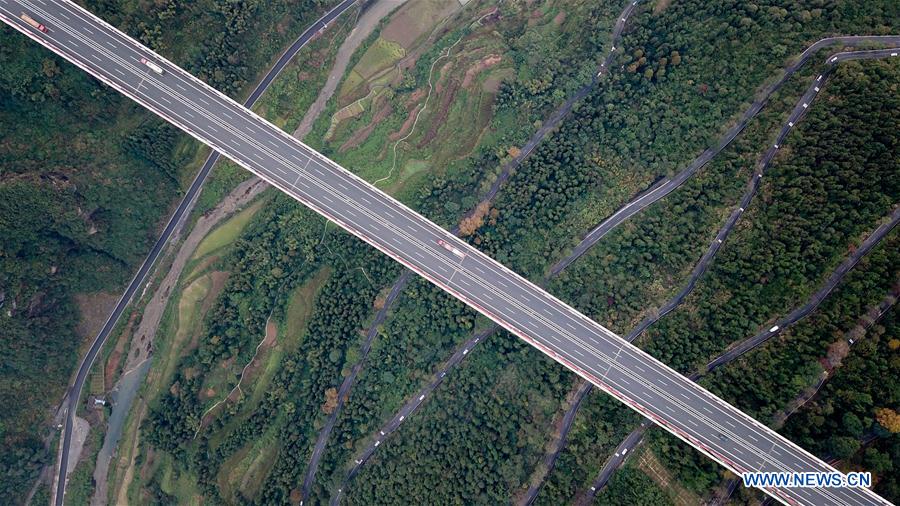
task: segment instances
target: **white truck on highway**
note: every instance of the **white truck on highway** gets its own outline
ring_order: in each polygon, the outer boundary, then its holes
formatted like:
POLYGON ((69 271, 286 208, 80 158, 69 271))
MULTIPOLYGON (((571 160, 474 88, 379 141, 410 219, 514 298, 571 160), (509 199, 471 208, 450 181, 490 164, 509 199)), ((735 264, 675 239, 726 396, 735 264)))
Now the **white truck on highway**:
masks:
POLYGON ((154 62, 145 58, 140 58, 140 62, 145 65, 158 75, 164 75, 164 69, 160 66, 154 62))
POLYGON ((459 249, 453 246, 447 242, 440 239, 436 242, 445 249, 461 259, 465 259, 465 253, 459 249))

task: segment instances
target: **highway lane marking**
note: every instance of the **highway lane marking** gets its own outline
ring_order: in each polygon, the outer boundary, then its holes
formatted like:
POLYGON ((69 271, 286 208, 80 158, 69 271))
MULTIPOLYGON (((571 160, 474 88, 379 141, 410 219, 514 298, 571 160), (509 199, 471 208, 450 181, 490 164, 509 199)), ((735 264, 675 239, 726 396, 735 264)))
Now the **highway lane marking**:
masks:
POLYGON ((175 85, 178 89, 179 89, 184 92, 187 92, 187 89, 178 82, 176 80, 175 85))
MULTIPOLYGON (((233 117, 226 112, 224 111, 221 112, 222 115, 230 120, 233 120, 233 117)), ((253 133, 252 131, 251 133, 253 133)))
POLYGON ((123 78, 127 78, 126 74, 123 72, 117 67, 113 67, 112 70, 122 76, 123 78))
POLYGON ((208 106, 211 106, 211 104, 200 96, 196 96, 197 100, 204 104, 208 106))
POLYGON ((186 110, 183 111, 183 115, 184 114, 188 116, 193 119, 195 116, 193 114, 186 110))
POLYGON ((171 105, 172 103, 172 102, 163 96, 160 96, 159 99, 171 105))

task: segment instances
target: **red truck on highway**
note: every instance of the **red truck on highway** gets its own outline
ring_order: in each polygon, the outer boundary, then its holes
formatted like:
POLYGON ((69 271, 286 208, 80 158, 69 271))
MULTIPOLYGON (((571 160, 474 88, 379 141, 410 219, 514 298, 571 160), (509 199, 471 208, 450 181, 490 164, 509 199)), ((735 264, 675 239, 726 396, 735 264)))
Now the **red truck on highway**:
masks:
POLYGON ((34 28, 44 33, 48 33, 49 31, 46 26, 38 22, 23 12, 20 17, 21 19, 34 28))

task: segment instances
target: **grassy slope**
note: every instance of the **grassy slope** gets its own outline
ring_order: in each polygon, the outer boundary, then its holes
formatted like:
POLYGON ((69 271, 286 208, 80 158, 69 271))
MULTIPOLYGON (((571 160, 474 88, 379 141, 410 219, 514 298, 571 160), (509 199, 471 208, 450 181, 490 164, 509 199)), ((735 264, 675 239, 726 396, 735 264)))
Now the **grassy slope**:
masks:
MULTIPOLYGON (((645 14, 636 18, 635 23, 643 26, 635 29, 629 37, 633 46, 643 47, 645 52, 652 51, 670 55, 673 47, 692 48, 690 68, 670 69, 664 80, 637 76, 622 76, 616 86, 609 87, 596 96, 604 108, 601 118, 618 128, 601 133, 598 142, 598 159, 602 160, 599 173, 607 178, 603 182, 603 193, 596 192, 570 205, 576 208, 587 205, 602 195, 606 195, 619 184, 634 179, 625 169, 632 167, 627 160, 619 160, 623 155, 609 156, 603 141, 608 138, 609 145, 625 150, 626 156, 644 160, 647 168, 657 170, 678 166, 677 159, 692 156, 698 152, 691 144, 703 146, 720 130, 717 117, 736 115, 741 109, 743 97, 748 97, 754 91, 753 87, 745 88, 748 76, 753 76, 759 82, 782 65, 781 61, 771 61, 770 45, 788 42, 799 49, 819 36, 832 30, 837 16, 807 25, 790 23, 779 35, 779 40, 764 39, 751 46, 739 45, 731 46, 728 53, 703 51, 711 29, 727 32, 730 21, 704 15, 690 16, 690 8, 703 10, 704 6, 682 4, 679 8, 681 12, 672 12, 674 5, 660 15, 645 14), (734 74, 726 78, 742 81, 740 85, 717 84, 720 88, 715 97, 696 98, 696 82, 723 78, 722 62, 735 68, 734 74), (657 33, 651 29, 664 26, 671 37, 669 41, 652 39, 657 33), (643 124, 654 120, 659 114, 665 118, 666 128, 643 124), (672 130, 691 129, 687 144, 672 130), (636 103, 624 102, 621 98, 635 95, 636 103), (686 107, 671 108, 672 102, 686 102, 686 107), (657 135, 651 146, 645 138, 648 134, 657 135), (694 26, 690 19, 697 19, 702 26, 694 26), (645 110, 646 114, 634 115, 636 110, 645 110), (744 72, 751 65, 754 70, 744 72), (703 56, 712 54, 716 57, 703 56)), ((559 250, 559 243, 566 244, 569 240, 559 241, 543 238, 564 233, 572 219, 560 220, 558 216, 573 216, 568 209, 556 215, 542 215, 511 206, 510 232, 488 230, 486 233, 530 236, 538 239, 523 239, 524 243, 514 243, 516 247, 496 248, 501 257, 509 256, 519 267, 527 266, 526 272, 540 272, 537 266, 554 255, 541 256, 543 245, 559 250), (532 221, 538 223, 563 223, 565 227, 544 226, 538 227, 526 225, 532 221)), ((410 447, 391 452, 391 458, 375 461, 365 469, 358 480, 366 483, 360 487, 378 487, 380 482, 397 483, 384 475, 385 469, 390 468, 392 473, 408 473, 417 468, 414 462, 402 456, 409 455, 410 447)), ((731 195, 714 196, 715 207, 704 211, 708 228, 694 237, 708 236, 718 224, 717 217, 728 202, 734 200, 741 188, 739 183, 730 185, 731 195)), ((841 13, 841 22, 846 27, 839 30, 856 31, 871 23, 878 26, 879 21, 874 21, 864 13, 855 18, 848 18, 841 13)), ((684 231, 673 227, 664 234, 651 234, 655 242, 681 244, 684 239, 684 231)), ((631 245, 619 241, 618 247, 611 248, 612 256, 596 256, 595 262, 604 265, 625 255, 631 245)), ((395 443, 416 446, 425 444, 419 431, 411 427, 408 432, 399 436, 406 443, 395 443)), ((575 298, 578 293, 576 286, 587 286, 597 282, 600 277, 578 279, 570 277, 568 281, 573 289, 565 290, 575 298)), ((529 205, 543 207, 541 200, 532 197, 535 191, 534 186, 523 185, 521 199, 529 205)), ((660 259, 650 256, 638 257, 634 263, 642 275, 660 259)), ((558 198, 558 189, 539 193, 545 202, 558 198)), ((628 281, 631 271, 615 271, 630 289, 635 284, 628 281)), ((698 186, 698 194, 705 197, 714 191, 715 186, 698 186)), ((774 21, 757 15, 757 23, 763 26, 774 21)), ((636 289, 632 300, 639 302, 641 291, 636 289)), ((614 314, 617 310, 611 305, 603 314, 614 314)), ((572 137, 588 135, 582 131, 571 133, 572 137)), ((683 208, 672 211, 689 217, 683 208)), ((728 162, 733 164, 744 155, 739 155, 728 162)), ((414 427, 432 422, 424 421, 420 423, 412 422, 414 427)), ((458 436, 459 441, 466 441, 469 436, 458 436)), ((440 394, 432 402, 442 402, 440 394)), ((454 404, 450 400, 447 409, 453 409, 454 404)), ((477 423, 472 423, 480 430, 485 429, 477 423)), ((693 202, 693 206, 709 204, 693 202)), ((537 185, 543 183, 535 176, 537 185)), ((702 238, 698 243, 702 246, 705 242, 702 238)), ((685 257, 683 265, 692 257, 685 257)), ((591 113, 587 109, 582 117, 591 113)), ((601 300, 606 303, 606 293, 601 300)), ((758 149, 758 143, 750 148, 758 149)), ((576 156, 584 156, 576 151, 576 156)), ((641 241, 641 246, 649 241, 641 241)), ((571 163, 562 166, 572 167, 571 163)))
MULTIPOLYGON (((0 420, 0 436, 4 449, 1 465, 18 467, 17 473, 3 473, 0 497, 11 502, 32 475, 25 461, 46 459, 38 439, 47 399, 57 399, 75 362, 78 337, 71 331, 78 316, 71 301, 71 293, 119 289, 151 243, 156 227, 175 195, 191 178, 198 165, 200 145, 160 125, 155 118, 56 57, 3 26, 0 116, 2 173, 0 183, 3 219, 0 228, 4 248, 2 281, 7 307, 15 301, 29 311, 13 311, 11 318, 3 318, 4 352, 15 366, 0 377, 0 397, 18 399, 0 420)), ((162 2, 147 6, 135 1, 88 1, 88 7, 235 96, 240 96, 257 69, 262 69, 315 10, 313 2, 286 1, 269 4, 264 10, 252 2, 227 11, 222 3, 213 0, 180 5, 162 2), (241 49, 230 54, 244 62, 220 76, 221 57, 232 45, 241 49), (242 25, 230 24, 230 16, 247 16, 242 25)))

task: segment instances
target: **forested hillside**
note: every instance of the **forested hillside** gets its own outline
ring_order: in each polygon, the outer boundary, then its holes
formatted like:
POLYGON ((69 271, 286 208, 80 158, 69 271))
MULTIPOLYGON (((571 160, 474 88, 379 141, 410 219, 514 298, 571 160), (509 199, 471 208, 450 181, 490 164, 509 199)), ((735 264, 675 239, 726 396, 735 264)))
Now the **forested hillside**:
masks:
MULTIPOLYGON (((59 403, 85 337, 75 332, 81 316, 72 296, 100 292, 118 293, 150 246, 160 221, 194 172, 200 146, 81 71, 4 25, 0 30, 0 213, 0 351, 4 358, 0 373, 0 488, 0 503, 18 503, 30 486, 35 470, 48 459, 42 439, 50 409, 59 403)), ((292 0, 274 3, 210 1, 194 2, 88 1, 85 6, 223 90, 237 97, 294 34, 293 30, 323 3, 316 0, 292 0)), ((90 308, 101 315, 105 308, 90 308)), ((97 302, 88 296, 88 306, 97 302)))
MULTIPOLYGON (((384 320, 350 398, 338 416, 309 497, 300 489, 315 437, 338 406, 337 387, 361 357, 361 344, 401 267, 280 194, 267 203, 228 251, 197 268, 227 273, 206 314, 186 338, 173 301, 161 347, 170 346, 171 381, 146 394, 149 409, 133 449, 133 484, 123 492, 131 502, 184 503, 324 504, 340 489, 346 503, 510 503, 524 492, 575 382, 568 371, 516 338, 499 331, 469 351, 461 363, 396 433, 385 439, 359 474, 346 482, 356 455, 409 397, 430 380, 454 347, 488 325, 488 321, 423 280, 410 281, 384 320)), ((469 241, 537 282, 582 235, 657 179, 673 175, 723 134, 790 57, 824 35, 897 32, 900 6, 890 1, 831 2, 648 1, 630 18, 613 68, 511 176, 489 207, 461 222, 469 241)), ((327 106, 309 141, 370 180, 388 170, 390 190, 449 229, 477 199, 556 105, 587 81, 612 43, 607 36, 623 5, 617 1, 472 2, 446 29, 417 35, 428 40, 414 64, 379 77, 380 65, 391 70, 398 49, 376 31, 355 57, 338 95, 327 106), (451 80, 498 65, 489 79, 451 80), (425 110, 425 124, 415 127, 416 111, 425 110), (360 113, 352 105, 375 96, 360 113), (478 121, 466 122, 474 102, 478 121), (443 143, 431 143, 442 126, 443 143)), ((651 329, 639 344, 686 372, 802 301, 898 199, 896 63, 844 64, 779 155, 764 187, 687 304, 651 329)), ((34 391, 53 400, 72 365, 76 338, 67 327, 77 317, 70 295, 118 287, 144 249, 198 148, 58 61, 49 70, 56 82, 66 77, 84 87, 76 101, 84 109, 106 104, 95 120, 99 131, 85 140, 81 124, 55 101, 34 102, 31 97, 46 90, 38 73, 18 86, 9 107, 60 107, 58 117, 18 140, 15 158, 29 167, 9 178, 4 173, 1 190, 26 192, 40 183, 53 190, 24 216, 57 210, 52 228, 4 221, 17 252, 2 259, 9 286, 31 287, 13 299, 8 292, 3 311, 15 300, 21 327, 12 345, 20 369, 34 380, 18 390, 4 385, 3 400, 34 391), (55 380, 36 375, 26 344, 48 348, 50 334, 36 334, 40 317, 55 325, 69 349, 53 348, 55 380), (66 147, 27 151, 57 120, 68 133, 66 147), (6 258, 37 258, 29 269, 52 273, 40 286, 6 258)), ((625 333, 651 309, 678 290, 727 213, 737 201, 760 154, 808 78, 820 68, 811 62, 720 157, 667 198, 614 231, 549 286, 550 290, 615 331, 625 333)), ((94 5, 221 88, 236 93, 253 76, 253 63, 289 31, 281 26, 258 42, 252 28, 279 17, 287 5, 263 8, 260 3, 154 4, 149 16, 135 5, 94 5), (203 38, 203 21, 212 18, 228 29, 203 38), (167 37, 169 23, 183 25, 177 37, 167 37)), ((596 392, 584 402, 573 436, 539 500, 545 505, 568 502, 585 489, 611 451, 639 419, 633 412, 596 392)), ((852 401, 839 394, 859 381, 851 354, 833 387, 842 401, 816 400, 804 415, 812 428, 785 427, 800 438, 817 438, 827 429, 841 432, 818 451, 849 447, 848 436, 884 430, 896 416, 896 401, 853 403, 855 420, 839 420, 829 410, 852 401)), ((767 382, 742 407, 770 416, 833 339, 832 323, 796 330, 801 352, 784 362, 782 348, 749 362, 767 367, 767 382)), ((820 321, 850 321, 896 277, 896 236, 837 295, 857 303, 823 305, 820 321)), ((719 468, 689 448, 654 430, 647 448, 664 457, 673 477, 692 493, 703 496, 720 479, 719 468)), ((597 501, 670 504, 670 492, 636 466, 626 466, 597 501)), ((873 331, 878 337, 860 350, 884 355, 877 369, 890 373, 893 319, 873 331)), ((887 469, 895 437, 876 440, 876 453, 843 452, 863 465, 887 469)), ((743 397, 731 375, 749 374, 746 364, 724 369, 707 381, 730 400, 743 397)), ((29 483, 19 454, 2 462, 17 475, 0 498, 11 497, 29 483)), ((4 417, 5 441, 38 449, 38 433, 12 433, 4 417)), ((18 41, 46 76, 45 55, 18 41)), ((895 389, 872 387, 868 394, 891 397, 895 389)), ((897 483, 886 477, 879 486, 889 494, 897 483)), ((39 421, 41 412, 27 405, 28 415, 39 421)))
MULTIPOLYGON (((325 416, 334 408, 337 385, 358 357, 359 337, 375 309, 384 303, 385 288, 396 276, 399 267, 333 227, 323 234, 323 221, 280 196, 271 209, 262 210, 230 256, 217 260, 216 268, 241 273, 230 278, 199 336, 199 347, 186 349, 173 385, 162 390, 143 428, 146 443, 141 449, 142 487, 134 497, 191 497, 196 493, 225 502, 251 500, 267 503, 298 502, 309 448, 325 416), (254 390, 264 388, 266 395, 226 399, 223 410, 215 405, 238 379, 226 371, 239 371, 250 359, 270 309, 272 322, 278 322, 279 338, 300 342, 292 354, 268 359, 266 376, 250 378, 254 390), (329 296, 316 298, 311 318, 301 329, 288 324, 291 294, 311 282, 310 275, 323 269, 332 273, 321 290, 329 296), (230 485, 230 476, 252 476, 261 486, 230 485)), ((475 314, 430 285, 416 281, 403 293, 403 305, 409 304, 405 331, 391 322, 391 333, 409 334, 391 343, 407 351, 380 350, 371 363, 385 363, 377 379, 396 383, 395 399, 416 383, 406 376, 407 358, 426 365, 441 357, 442 351, 475 326, 475 314), (434 349, 416 357, 407 353, 418 337, 435 339, 434 349)), ((462 209, 477 202, 473 197, 504 157, 511 140, 531 133, 502 130, 510 126, 530 125, 509 112, 499 113, 480 147, 464 162, 438 167, 423 181, 410 183, 405 192, 428 214, 442 217, 448 227, 460 218, 462 209)), ((496 30, 519 34, 530 13, 518 5, 506 8, 504 21, 458 31, 447 29, 433 46, 444 49, 460 39, 452 65, 471 59, 469 47, 480 48, 496 30)), ((595 51, 586 40, 584 46, 572 45, 549 60, 559 81, 571 90, 586 77, 562 63, 579 58, 579 50, 595 51)), ((544 66, 523 56, 530 46, 490 47, 510 53, 525 77, 544 66)), ((351 162, 374 143, 382 153, 388 131, 374 130, 373 141, 334 155, 339 162, 351 162)), ((319 476, 324 484, 341 478, 338 466, 345 452, 334 452, 330 451, 319 476)), ((562 372, 537 355, 529 358, 541 362, 554 383, 546 397, 557 397, 566 385, 557 382, 562 372)), ((559 34, 559 6, 555 3, 541 18, 543 30, 559 34)), ((416 88, 428 89, 427 74, 418 71, 440 52, 430 49, 416 67, 416 88)), ((370 424, 378 421, 370 400, 366 409, 354 405, 348 412, 370 424)), ((465 27, 484 12, 464 11, 456 22, 465 27)), ((557 102, 546 101, 533 106, 537 114, 557 102)), ((522 344, 510 340, 510 353, 521 354, 522 344)), ((542 43, 564 46, 571 34, 561 40, 549 39, 542 43)), ((521 464, 510 466, 510 479, 522 472, 521 464)), ((313 491, 324 499, 331 490, 317 486, 313 491)), ((495 498, 503 497, 506 484, 493 489, 495 498)), ((340 430, 360 430, 341 419, 340 430)), ((491 375, 479 373, 478 382, 491 382, 491 375)), ((430 144, 434 160, 444 154, 430 144)), ((407 86, 401 92, 422 97, 407 86)), ((540 424, 535 424, 534 437, 541 437, 540 424)), ((586 20, 574 17, 572 22, 580 26, 586 20)), ((425 127, 416 131, 428 138, 425 127)), ((517 431, 512 423, 504 430, 517 431)), ((361 173, 372 167, 360 166, 361 173)))
MULTIPOLYGON (((880 178, 896 178, 896 117, 868 104, 890 104, 898 70, 895 62, 849 63, 837 71, 798 129, 787 139, 786 150, 774 163, 760 195, 684 306, 662 320, 640 341, 689 372, 723 350, 726 345, 754 335, 805 302, 843 258, 895 207, 899 195, 893 183, 879 184, 880 178), (742 294, 757 292, 755 296, 745 299, 742 294), (726 341, 716 346, 709 339, 726 341), (671 343, 667 339, 685 336, 671 343)), ((830 411, 839 400, 829 400, 829 382, 817 397, 838 420, 847 414, 849 426, 862 437, 880 431, 874 410, 894 406, 892 385, 873 380, 878 376, 892 377, 890 351, 867 372, 840 367, 842 340, 863 338, 848 355, 870 355, 875 342, 889 343, 876 325, 871 337, 857 328, 897 284, 897 234, 896 229, 858 265, 817 311, 786 334, 703 380, 704 385, 760 420, 779 426, 798 396, 806 395, 827 369, 837 385, 849 380, 861 387, 851 404, 830 411), (882 385, 886 392, 868 392, 882 385)), ((708 494, 721 478, 721 469, 674 438, 656 430, 649 438, 651 448, 686 488, 698 494, 708 494)), ((852 456, 862 445, 838 430, 813 442, 789 427, 818 427, 827 422, 812 417, 811 426, 791 420, 785 430, 801 444, 827 459, 840 444, 843 457, 852 456)), ((579 446, 604 436, 576 430, 573 442, 564 454, 563 466, 571 459, 583 459, 586 466, 594 462, 579 446)), ((551 476, 551 487, 542 494, 551 502, 578 489, 562 471, 551 476)), ((629 491, 612 482, 605 494, 625 494, 629 491)), ((638 222, 655 220, 650 212, 638 222)), ((895 437, 875 442, 879 446, 895 437)))
MULTIPOLYGON (((885 30, 893 15, 879 16, 897 9, 886 4, 869 10, 847 4, 826 6, 807 16, 787 3, 763 7, 733 2, 674 2, 636 13, 623 40, 619 72, 602 84, 517 172, 496 202, 497 215, 473 234, 473 243, 537 280, 578 238, 635 192, 662 176, 673 174, 717 138, 743 110, 762 82, 785 65, 785 59, 830 33, 870 33, 885 30)), ((792 82, 773 102, 774 112, 751 124, 747 141, 671 196, 602 240, 596 251, 575 264, 551 289, 615 330, 627 333, 648 306, 659 304, 676 291, 718 227, 726 212, 737 202, 757 158, 779 127, 781 116, 796 99, 800 81, 792 82)), ((498 472, 509 465, 503 457, 509 451, 524 460, 524 472, 509 482, 511 497, 521 491, 527 471, 538 464, 531 429, 547 400, 540 388, 529 387, 528 377, 537 369, 524 357, 516 365, 496 369, 497 382, 472 389, 474 399, 489 400, 504 377, 514 377, 526 392, 495 399, 509 414, 500 420, 493 411, 465 410, 472 401, 455 394, 457 387, 476 378, 474 362, 464 365, 398 433, 387 439, 354 479, 345 500, 367 503, 382 495, 402 496, 401 486, 410 494, 428 489, 463 502, 496 486, 498 472), (440 448, 440 453, 461 454, 486 431, 508 435, 485 447, 475 467, 454 465, 441 459, 426 460, 423 448, 440 448), (465 425, 444 421, 444 413, 467 413, 465 425), (515 436, 506 430, 508 426, 523 427, 515 436), (511 409, 521 396, 530 400, 511 409)), ((862 157, 869 160, 815 193, 817 201, 829 198, 852 207, 855 192, 845 200, 834 194, 841 185, 858 185, 873 193, 871 203, 853 212, 864 213, 838 224, 843 242, 797 234, 793 239, 818 243, 806 253, 826 256, 809 269, 806 291, 838 261, 845 248, 889 209, 893 195, 889 185, 873 189, 866 173, 896 174, 897 168, 879 165, 887 154, 877 149, 862 157)), ((570 484, 546 505, 569 501, 576 490, 585 488, 621 435, 619 428, 585 418, 585 437, 578 441, 577 454, 565 464, 563 473, 577 467, 582 481, 570 484)), ((795 198, 776 206, 783 221, 791 220, 793 208, 806 202, 795 198)), ((486 341, 481 353, 493 353, 507 345, 500 334, 486 341)), ((824 217, 807 216, 801 209, 793 219, 827 220, 834 212, 823 208, 824 217)), ((622 416, 596 406, 592 411, 617 420, 622 416)), ((691 352, 677 342, 668 354, 691 352)), ((777 198, 766 191, 754 205, 777 198)), ((797 282, 791 278, 778 279, 783 288, 797 282)), ((371 363, 368 374, 377 375, 380 365, 371 363)), ((877 63, 866 74, 879 74, 877 63)), ((731 243, 746 241, 736 233, 731 243)), ((881 136, 880 129, 862 135, 881 136)), ((546 422, 547 437, 555 429, 546 422)), ((849 101, 866 100, 863 93, 849 101)), ((817 161, 808 170, 820 170, 817 161)))

